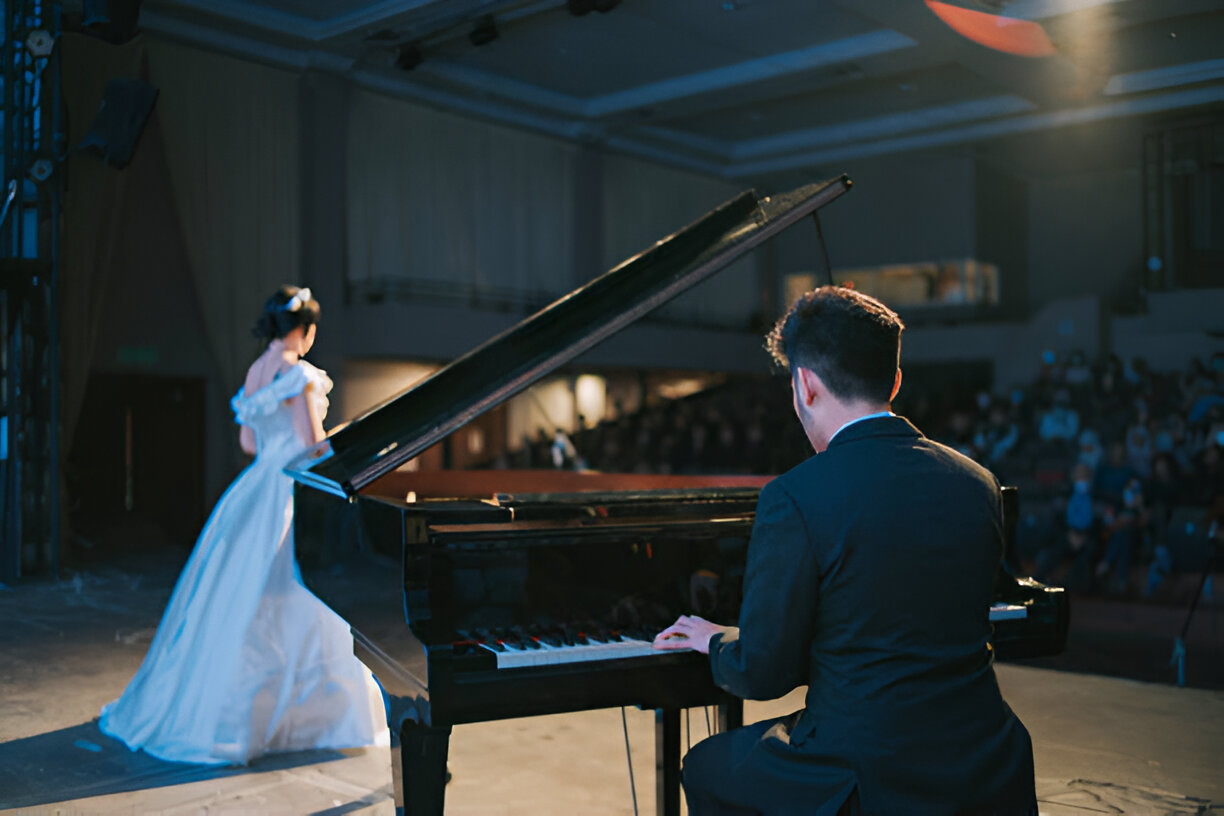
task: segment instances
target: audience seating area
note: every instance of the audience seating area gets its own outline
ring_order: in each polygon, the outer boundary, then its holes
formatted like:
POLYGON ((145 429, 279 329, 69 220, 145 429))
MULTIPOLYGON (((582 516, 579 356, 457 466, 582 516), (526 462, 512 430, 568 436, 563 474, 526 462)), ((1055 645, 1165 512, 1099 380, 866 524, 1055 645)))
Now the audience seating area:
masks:
MULTIPOLYGON (((1061 359, 1047 352, 1038 380, 1004 394, 979 393, 975 398, 949 402, 945 395, 922 392, 922 383, 906 382, 905 414, 928 435, 969 455, 1022 492, 1016 556, 1024 572, 1084 594, 1185 601, 1186 586, 1194 586, 1223 535, 1224 507, 1224 353, 1206 361, 1192 359, 1182 371, 1152 371, 1141 358, 1125 361, 1113 356, 1094 362, 1075 352, 1061 359)), ((641 473, 779 473, 801 461, 810 450, 797 422, 790 420, 791 393, 785 377, 733 381, 682 400, 660 402, 569 437, 541 432, 535 444, 520 452, 516 467, 558 466, 641 473)), ((1203 598, 1209 600, 1214 588, 1208 579, 1203 598)))

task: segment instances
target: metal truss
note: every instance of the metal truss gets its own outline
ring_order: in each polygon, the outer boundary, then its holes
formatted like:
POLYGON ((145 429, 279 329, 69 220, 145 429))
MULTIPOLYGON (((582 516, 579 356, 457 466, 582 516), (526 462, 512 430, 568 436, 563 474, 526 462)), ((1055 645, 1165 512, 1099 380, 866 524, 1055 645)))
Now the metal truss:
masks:
POLYGON ((0 152, 3 175, 3 210, 0 214, 0 582, 35 573, 57 573, 59 564, 59 488, 58 465, 60 461, 58 343, 57 305, 60 186, 57 156, 61 155, 58 52, 55 46, 59 31, 60 3, 47 0, 0 0, 0 113, 3 135, 0 152))

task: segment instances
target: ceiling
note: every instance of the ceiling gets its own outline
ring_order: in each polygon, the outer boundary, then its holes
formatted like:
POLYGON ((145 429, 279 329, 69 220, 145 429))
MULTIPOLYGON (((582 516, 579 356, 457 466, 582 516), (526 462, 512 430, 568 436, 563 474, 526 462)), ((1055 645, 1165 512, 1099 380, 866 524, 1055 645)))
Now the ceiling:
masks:
POLYGON ((1224 108, 1224 0, 896 0, 622 0, 607 11, 574 15, 562 0, 144 0, 140 24, 147 30, 280 65, 347 75, 355 84, 448 110, 591 144, 728 179, 754 179, 858 158, 928 148, 1014 142, 1019 135, 1060 132, 1095 123, 1125 127, 1152 116, 1220 115, 1224 108), (1045 44, 1044 56, 1020 56, 977 44, 956 31, 935 13, 938 8, 1001 27, 1023 26, 1045 44), (497 36, 486 44, 474 45, 473 30, 491 34, 490 18, 497 36))

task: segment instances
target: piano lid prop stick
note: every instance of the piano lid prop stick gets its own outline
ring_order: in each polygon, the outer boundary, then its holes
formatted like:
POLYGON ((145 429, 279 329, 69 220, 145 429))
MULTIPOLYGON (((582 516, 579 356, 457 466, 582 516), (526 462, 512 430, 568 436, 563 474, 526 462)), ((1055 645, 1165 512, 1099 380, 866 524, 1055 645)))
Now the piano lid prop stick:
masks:
POLYGON ((812 213, 812 218, 816 228, 818 243, 821 253, 825 273, 828 285, 834 285, 831 266, 818 213, 815 209, 812 213))

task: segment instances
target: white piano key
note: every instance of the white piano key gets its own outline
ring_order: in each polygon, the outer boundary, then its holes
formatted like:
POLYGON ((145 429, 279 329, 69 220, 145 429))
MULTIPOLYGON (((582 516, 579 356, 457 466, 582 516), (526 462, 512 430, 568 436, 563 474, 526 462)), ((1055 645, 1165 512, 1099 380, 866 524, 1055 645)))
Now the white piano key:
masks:
POLYGON ((517 649, 507 645, 505 651, 498 651, 487 645, 481 644, 495 654, 499 669, 613 660, 653 656, 659 654, 648 641, 626 638, 621 641, 591 642, 584 644, 553 646, 541 643, 541 649, 517 649))
MULTIPOLYGON (((489 645, 481 643, 482 647, 494 653, 499 669, 554 665, 646 657, 658 654, 650 642, 631 638, 624 638, 618 641, 602 641, 592 640, 585 644, 555 646, 539 641, 539 649, 519 648, 505 643, 503 652, 489 645)), ((999 603, 990 607, 990 621, 996 621, 1027 618, 1027 606, 999 603)))

